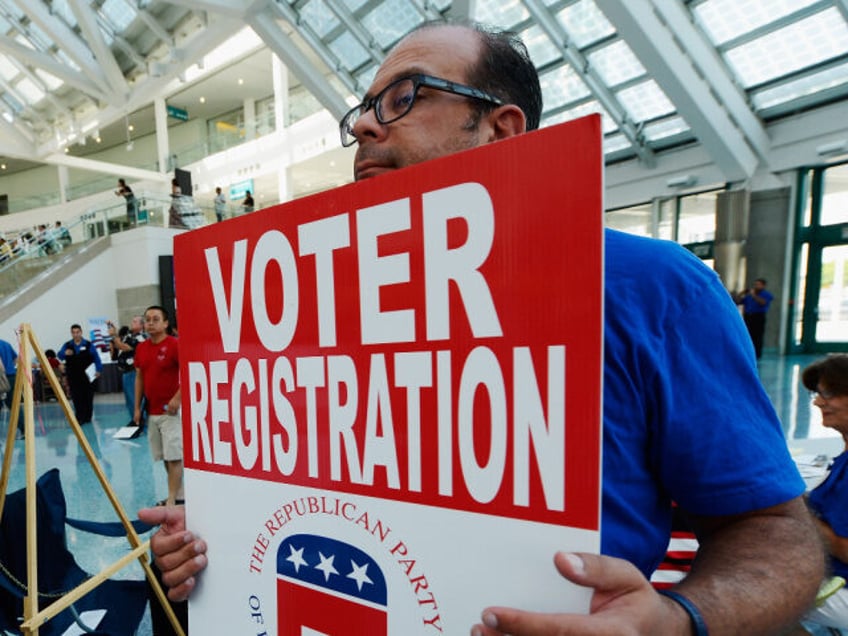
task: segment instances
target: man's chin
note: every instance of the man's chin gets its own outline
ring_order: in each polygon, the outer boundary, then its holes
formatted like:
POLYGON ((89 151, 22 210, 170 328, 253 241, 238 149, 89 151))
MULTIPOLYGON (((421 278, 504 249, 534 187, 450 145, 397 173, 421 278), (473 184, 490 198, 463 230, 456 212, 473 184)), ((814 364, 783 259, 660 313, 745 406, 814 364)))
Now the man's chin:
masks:
POLYGON ((359 181, 377 176, 394 170, 394 167, 373 165, 371 166, 367 166, 361 169, 355 169, 354 180, 359 181))

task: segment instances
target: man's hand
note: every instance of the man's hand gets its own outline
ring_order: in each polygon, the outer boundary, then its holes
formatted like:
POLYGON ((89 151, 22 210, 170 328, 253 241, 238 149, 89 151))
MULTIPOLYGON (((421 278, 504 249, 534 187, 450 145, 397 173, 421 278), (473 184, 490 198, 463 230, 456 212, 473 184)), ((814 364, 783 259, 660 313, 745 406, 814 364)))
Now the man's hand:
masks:
POLYGON ((146 523, 161 526, 151 539, 151 548, 155 556, 155 561, 162 573, 162 581, 169 588, 167 596, 173 601, 185 601, 196 585, 196 576, 207 566, 206 547, 205 541, 196 538, 193 534, 185 529, 185 508, 181 506, 160 506, 138 510, 138 515, 140 520, 146 523))
POLYGON ((636 634, 692 634, 688 616, 676 603, 657 594, 650 584, 632 564, 617 558, 587 554, 560 553, 555 554, 554 562, 561 575, 573 583, 594 589, 589 615, 528 612, 512 608, 492 607, 483 610, 482 623, 472 627, 472 636, 500 636, 507 634, 514 636, 571 636, 590 635, 595 636, 636 634))

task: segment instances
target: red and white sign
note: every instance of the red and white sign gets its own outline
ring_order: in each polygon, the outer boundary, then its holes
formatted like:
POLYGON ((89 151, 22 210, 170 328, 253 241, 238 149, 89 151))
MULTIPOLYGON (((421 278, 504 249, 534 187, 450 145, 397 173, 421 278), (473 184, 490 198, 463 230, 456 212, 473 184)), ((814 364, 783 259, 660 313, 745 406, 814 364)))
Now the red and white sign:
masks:
POLYGON ((593 116, 405 169, 181 235, 175 242, 188 522, 209 544, 210 564, 190 605, 192 632, 275 635, 360 633, 350 626, 369 620, 369 634, 465 634, 487 604, 505 604, 540 610, 587 611, 589 595, 560 578, 551 563, 555 550, 599 551, 602 338, 602 163, 599 117, 593 116))

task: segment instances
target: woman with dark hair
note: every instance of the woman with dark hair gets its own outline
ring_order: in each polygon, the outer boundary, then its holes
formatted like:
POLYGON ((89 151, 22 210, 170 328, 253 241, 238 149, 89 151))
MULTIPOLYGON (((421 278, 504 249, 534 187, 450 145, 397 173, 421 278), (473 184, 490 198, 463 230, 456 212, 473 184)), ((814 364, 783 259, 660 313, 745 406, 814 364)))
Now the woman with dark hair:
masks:
MULTIPOLYGON (((831 575, 848 579, 848 354, 833 354, 810 365, 802 373, 802 383, 813 393, 813 402, 821 411, 823 426, 834 429, 842 435, 845 445, 843 452, 835 458, 824 481, 809 493, 808 504, 816 519, 820 531, 830 556, 831 575)), ((848 589, 842 587, 804 617, 801 624, 811 634, 834 633, 827 628, 848 629, 848 589)))

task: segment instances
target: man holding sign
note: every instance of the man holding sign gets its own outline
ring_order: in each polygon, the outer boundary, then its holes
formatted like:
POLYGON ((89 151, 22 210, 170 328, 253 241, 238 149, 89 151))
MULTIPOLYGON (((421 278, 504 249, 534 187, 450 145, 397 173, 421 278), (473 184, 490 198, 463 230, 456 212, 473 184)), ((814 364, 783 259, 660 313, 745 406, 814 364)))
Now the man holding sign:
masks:
MULTIPOLYGON (((534 613, 504 608, 488 608, 473 633, 480 635, 603 634, 693 634, 774 633, 792 624, 811 602, 823 570, 823 557, 813 526, 800 496, 805 488, 788 454, 780 426, 757 377, 752 353, 741 344, 748 336, 717 277, 676 245, 606 232, 606 307, 604 341, 604 417, 601 555, 558 553, 554 564, 565 579, 594 590, 590 615, 534 613), (669 598, 656 593, 647 579, 662 557, 668 541, 672 498, 691 516, 702 548, 689 575, 669 598), (733 440, 745 439, 747 462, 740 462, 733 440)), ((427 25, 404 38, 386 58, 362 104, 348 113, 341 123, 343 144, 359 143, 353 173, 360 180, 520 134, 538 127, 542 101, 538 78, 522 44, 510 36, 471 26, 427 25)), ((163 525, 151 542, 172 599, 186 598, 196 584, 195 576, 206 566, 205 543, 186 531, 182 509, 141 510, 142 520, 163 525)))

